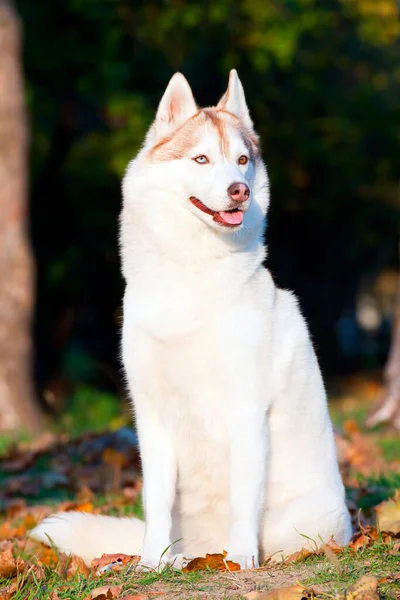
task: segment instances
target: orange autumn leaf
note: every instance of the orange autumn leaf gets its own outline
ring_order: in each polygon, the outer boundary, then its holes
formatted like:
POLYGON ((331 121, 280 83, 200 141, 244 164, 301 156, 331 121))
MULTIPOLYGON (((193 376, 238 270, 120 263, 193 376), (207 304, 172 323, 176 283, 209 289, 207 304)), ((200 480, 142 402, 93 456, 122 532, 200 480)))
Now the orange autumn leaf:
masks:
POLYGON ((127 565, 135 566, 140 560, 140 556, 134 556, 123 554, 103 554, 100 558, 96 558, 92 560, 91 565, 92 570, 94 571, 96 575, 100 575, 108 571, 119 572, 127 565))
POLYGON ((11 501, 11 502, 7 504, 6 511, 6 515, 8 519, 13 518, 14 518, 26 510, 26 502, 24 499, 20 498, 16 498, 11 501))
POLYGON ((123 586, 122 585, 117 585, 111 586, 109 585, 101 586, 92 590, 88 596, 86 596, 84 600, 111 600, 118 597, 120 594, 123 586))
POLYGON ((90 502, 86 501, 88 502, 78 503, 76 506, 76 508, 70 510, 74 510, 82 512, 87 512, 92 513, 94 509, 94 506, 92 502, 90 502))
POLYGON ((285 562, 299 562, 304 561, 309 557, 316 553, 306 548, 302 548, 302 549, 286 557, 285 562))
POLYGON ((344 551, 344 547, 339 545, 333 538, 331 538, 328 543, 324 545, 326 547, 336 554, 339 554, 344 551))
POLYGON ((66 555, 59 555, 55 552, 53 548, 45 546, 42 546, 38 552, 37 551, 37 556, 41 565, 49 566, 54 568, 59 562, 61 557, 66 555))
POLYGON ((391 544, 393 540, 400 539, 400 533, 395 533, 391 532, 383 531, 379 533, 375 527, 364 527, 354 535, 349 545, 352 550, 357 551, 363 548, 369 547, 373 545, 379 539, 385 544, 391 544))
POLYGON ((240 565, 236 563, 229 561, 225 561, 226 551, 222 554, 208 554, 204 557, 199 557, 192 560, 183 568, 183 572, 188 572, 204 570, 206 569, 224 571, 236 571, 240 570, 240 565))
POLYGON ((32 514, 26 514, 24 518, 24 526, 26 530, 31 530, 35 525, 36 527, 37 521, 32 514))
POLYGON ((58 508, 59 511, 66 511, 64 512, 76 511, 92 513, 94 512, 94 507, 93 503, 89 501, 81 502, 72 502, 68 501, 61 504, 58 508))
POLYGON ((12 550, 10 547, 0 553, 0 576, 5 578, 10 577, 16 575, 21 572, 25 569, 25 562, 21 559, 16 559, 13 555, 12 550))
POLYGON ((76 575, 81 574, 87 577, 89 574, 89 569, 81 557, 73 554, 67 557, 64 555, 62 559, 61 559, 57 568, 57 573, 61 576, 70 579, 76 575))
POLYGON ((365 475, 382 471, 384 471, 385 466, 385 462, 382 449, 371 438, 360 431, 356 422, 351 420, 346 420, 343 427, 348 439, 342 441, 341 453, 343 454, 342 459, 356 470, 365 475))
POLYGON ((0 540, 15 538, 23 537, 26 533, 26 527, 22 524, 17 527, 13 527, 7 520, 0 527, 0 540))

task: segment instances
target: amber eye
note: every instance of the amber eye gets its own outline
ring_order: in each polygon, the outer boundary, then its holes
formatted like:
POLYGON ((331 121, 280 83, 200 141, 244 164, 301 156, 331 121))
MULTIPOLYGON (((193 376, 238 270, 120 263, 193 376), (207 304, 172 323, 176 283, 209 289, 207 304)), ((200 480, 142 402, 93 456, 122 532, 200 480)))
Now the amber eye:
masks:
POLYGON ((199 164, 205 164, 209 163, 209 162, 208 158, 204 155, 200 155, 196 157, 193 160, 199 164))
POLYGON ((238 163, 241 165, 246 165, 248 162, 248 157, 244 155, 243 155, 239 157, 238 163))

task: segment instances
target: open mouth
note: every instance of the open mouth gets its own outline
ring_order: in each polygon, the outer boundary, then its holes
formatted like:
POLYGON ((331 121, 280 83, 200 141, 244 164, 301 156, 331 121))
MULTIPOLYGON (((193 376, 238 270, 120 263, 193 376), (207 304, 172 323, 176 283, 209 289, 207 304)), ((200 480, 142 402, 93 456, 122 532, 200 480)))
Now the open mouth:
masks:
POLYGON ((203 212, 212 216, 214 221, 224 226, 229 227, 237 227, 242 224, 244 215, 243 211, 241 209, 237 208, 225 211, 215 211, 209 208, 205 205, 196 197, 192 196, 190 199, 191 203, 197 208, 203 212))

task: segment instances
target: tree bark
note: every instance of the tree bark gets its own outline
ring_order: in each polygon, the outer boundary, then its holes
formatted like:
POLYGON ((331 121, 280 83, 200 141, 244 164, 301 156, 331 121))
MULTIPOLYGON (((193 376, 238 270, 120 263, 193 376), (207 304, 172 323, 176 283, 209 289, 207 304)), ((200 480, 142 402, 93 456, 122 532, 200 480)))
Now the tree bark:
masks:
POLYGON ((34 267, 27 235, 27 126, 20 59, 20 25, 11 0, 0 0, 0 431, 13 431, 21 429, 32 431, 39 429, 41 421, 40 412, 34 397, 31 369, 31 321, 33 306, 34 267))
POLYGON ((396 304, 394 312, 392 341, 387 362, 384 371, 385 388, 381 396, 366 421, 367 426, 371 427, 383 423, 387 423, 400 431, 400 276, 399 276, 396 299, 396 304))

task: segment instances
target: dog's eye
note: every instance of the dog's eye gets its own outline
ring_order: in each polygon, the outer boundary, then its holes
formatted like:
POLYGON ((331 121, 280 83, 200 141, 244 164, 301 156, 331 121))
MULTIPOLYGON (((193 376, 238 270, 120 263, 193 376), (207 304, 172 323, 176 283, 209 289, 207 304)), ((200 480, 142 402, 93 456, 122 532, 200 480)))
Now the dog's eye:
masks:
POLYGON ((199 164, 205 164, 209 163, 209 162, 208 158, 204 155, 200 155, 196 157, 193 160, 199 164))
POLYGON ((244 155, 243 155, 239 157, 238 163, 241 165, 246 165, 248 162, 248 157, 244 155))

